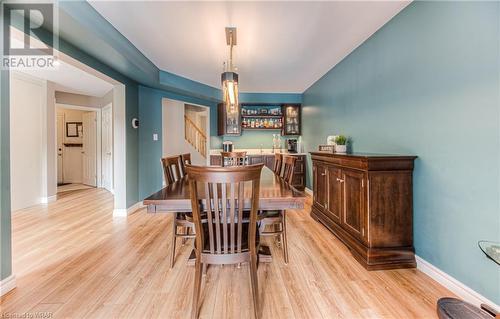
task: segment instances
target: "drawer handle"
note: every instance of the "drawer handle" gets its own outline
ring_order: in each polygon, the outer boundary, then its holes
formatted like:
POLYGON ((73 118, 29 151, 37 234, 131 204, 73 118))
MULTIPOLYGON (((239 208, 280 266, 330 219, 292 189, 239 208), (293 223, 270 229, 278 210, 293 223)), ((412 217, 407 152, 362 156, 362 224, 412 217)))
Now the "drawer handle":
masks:
POLYGON ((321 176, 325 176, 326 174, 327 173, 322 173, 321 176))
POLYGON ((343 179, 337 178, 336 179, 337 181, 341 183, 345 182, 344 181, 343 179))

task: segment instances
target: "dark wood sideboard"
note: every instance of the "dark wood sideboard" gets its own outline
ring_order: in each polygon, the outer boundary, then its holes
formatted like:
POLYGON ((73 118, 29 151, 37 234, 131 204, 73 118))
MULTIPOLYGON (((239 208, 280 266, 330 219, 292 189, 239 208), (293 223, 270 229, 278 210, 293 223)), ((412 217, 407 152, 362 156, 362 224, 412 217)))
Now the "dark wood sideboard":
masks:
POLYGON ((366 269, 371 270, 403 268, 416 267, 413 243, 413 220, 412 179, 415 156, 403 156, 368 154, 334 154, 326 152, 311 152, 313 167, 313 202, 311 216, 323 224, 348 247, 353 255, 366 269))
MULTIPOLYGON (((304 190, 306 181, 306 166, 305 168, 306 155, 284 154, 298 157, 295 165, 293 178, 292 181, 292 186, 299 190, 304 190)), ((272 170, 274 166, 274 154, 256 154, 254 155, 248 155, 248 161, 250 165, 264 163, 264 165, 272 170)), ((210 165, 221 166, 222 164, 222 159, 220 155, 210 155, 210 165)))

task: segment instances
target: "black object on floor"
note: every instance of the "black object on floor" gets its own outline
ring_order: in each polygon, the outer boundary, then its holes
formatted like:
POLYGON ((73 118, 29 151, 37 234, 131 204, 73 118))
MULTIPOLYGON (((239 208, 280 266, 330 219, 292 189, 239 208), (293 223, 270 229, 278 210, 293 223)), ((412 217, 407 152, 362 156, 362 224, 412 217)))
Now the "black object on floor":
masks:
POLYGON ((61 186, 68 185, 72 183, 58 183, 57 185, 58 187, 61 186))
POLYGON ((461 300, 454 298, 447 298, 440 298, 437 303, 437 314, 440 319, 490 319, 495 318, 487 312, 471 304, 461 300))

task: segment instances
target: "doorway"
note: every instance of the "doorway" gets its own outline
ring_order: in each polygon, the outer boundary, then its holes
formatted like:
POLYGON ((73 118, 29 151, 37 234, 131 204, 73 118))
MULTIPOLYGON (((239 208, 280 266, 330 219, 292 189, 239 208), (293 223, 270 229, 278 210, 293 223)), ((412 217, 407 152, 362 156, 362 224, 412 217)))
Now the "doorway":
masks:
POLYGON ((84 107, 66 106, 57 104, 56 109, 57 116, 56 119, 57 150, 58 150, 57 158, 58 193, 65 191, 98 186, 98 152, 98 120, 98 111, 91 108, 84 107))
POLYGON ((192 163, 196 165, 207 165, 209 162, 208 150, 210 150, 210 134, 210 118, 209 107, 199 105, 189 104, 182 101, 167 99, 162 99, 162 156, 171 156, 186 153, 190 153, 192 163))

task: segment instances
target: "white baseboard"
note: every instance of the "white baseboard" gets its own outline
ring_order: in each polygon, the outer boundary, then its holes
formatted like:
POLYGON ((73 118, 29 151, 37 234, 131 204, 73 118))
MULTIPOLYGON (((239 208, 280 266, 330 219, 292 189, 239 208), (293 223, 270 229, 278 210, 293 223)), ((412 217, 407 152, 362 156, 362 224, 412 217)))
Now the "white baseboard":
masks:
POLYGON ((12 275, 0 281, 0 296, 2 296, 9 292, 15 288, 16 288, 16 279, 14 275, 12 275))
POLYGON ((40 202, 40 203, 45 204, 49 203, 54 202, 57 200, 57 195, 54 195, 46 197, 41 197, 40 202))
POLYGON ((141 202, 138 202, 130 207, 126 209, 114 209, 113 212, 113 217, 127 217, 127 216, 132 214, 138 210, 144 207, 146 207, 142 204, 142 200, 141 202))
POLYGON ((305 191, 308 195, 312 196, 313 195, 313 191, 309 188, 305 187, 305 191))
POLYGON ((462 299, 474 305, 479 306, 483 303, 487 304, 495 308, 496 310, 500 310, 500 306, 497 305, 493 302, 472 289, 448 274, 433 265, 425 260, 418 256, 415 256, 417 264, 417 269, 423 272, 462 299))

